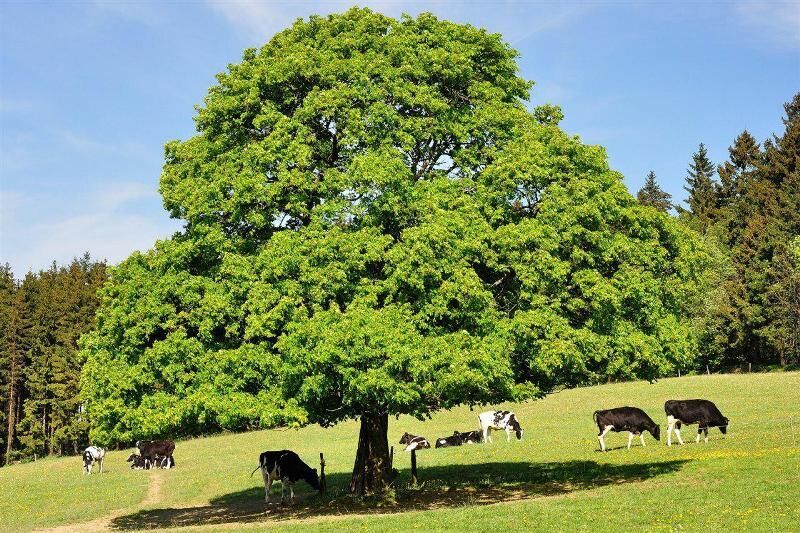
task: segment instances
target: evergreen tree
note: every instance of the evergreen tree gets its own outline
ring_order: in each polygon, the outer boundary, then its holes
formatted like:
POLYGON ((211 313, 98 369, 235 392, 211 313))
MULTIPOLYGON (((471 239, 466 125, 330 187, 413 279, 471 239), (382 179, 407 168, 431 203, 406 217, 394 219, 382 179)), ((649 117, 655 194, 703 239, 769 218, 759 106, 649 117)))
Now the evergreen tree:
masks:
POLYGON ((651 170, 646 177, 644 185, 637 193, 637 198, 640 204, 654 207, 664 212, 668 212, 673 206, 670 200, 673 196, 661 189, 657 182, 655 173, 651 170))
POLYGON ((759 144, 748 131, 744 130, 735 140, 733 145, 729 147, 729 161, 718 166, 717 171, 720 178, 720 185, 718 191, 718 199, 717 204, 720 209, 726 209, 740 195, 744 180, 755 171, 761 161, 762 156, 759 144))
POLYGON ((87 439, 88 423, 80 417, 79 382, 83 361, 77 348, 78 337, 93 325, 95 311, 98 304, 97 291, 105 279, 105 264, 93 262, 86 253, 81 259, 75 259, 67 267, 59 267, 54 263, 48 270, 27 278, 23 283, 32 303, 30 314, 33 340, 25 373, 26 398, 24 403, 23 416, 18 425, 19 439, 24 455, 77 453, 87 439))
POLYGON ((700 143, 697 151, 692 155, 692 162, 687 170, 686 183, 684 188, 688 193, 687 203, 689 207, 689 215, 694 225, 705 231, 715 219, 716 199, 716 185, 713 179, 714 173, 714 165, 708 157, 707 150, 703 143, 700 143))
POLYGON ((24 288, 15 281, 9 267, 5 266, 2 275, 2 306, 3 322, 2 343, 0 347, 2 351, 3 377, 4 449, 5 463, 13 459, 12 451, 16 443, 17 424, 21 417, 25 391, 24 382, 27 355, 31 344, 28 300, 24 288))
POLYGON ((800 236, 789 246, 781 246, 776 252, 772 267, 773 281, 767 292, 769 323, 761 332, 769 340, 770 344, 777 352, 779 365, 800 364, 800 236))

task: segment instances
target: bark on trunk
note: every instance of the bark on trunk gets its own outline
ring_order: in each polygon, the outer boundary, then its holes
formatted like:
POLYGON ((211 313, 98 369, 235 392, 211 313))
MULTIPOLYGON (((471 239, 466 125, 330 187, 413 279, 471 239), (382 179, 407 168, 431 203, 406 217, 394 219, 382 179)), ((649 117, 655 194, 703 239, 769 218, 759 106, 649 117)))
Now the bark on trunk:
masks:
POLYGON ((383 492, 393 480, 394 474, 391 463, 387 432, 388 432, 388 414, 377 415, 366 414, 361 416, 361 424, 357 451, 350 488, 352 494, 362 496, 377 494, 383 492))

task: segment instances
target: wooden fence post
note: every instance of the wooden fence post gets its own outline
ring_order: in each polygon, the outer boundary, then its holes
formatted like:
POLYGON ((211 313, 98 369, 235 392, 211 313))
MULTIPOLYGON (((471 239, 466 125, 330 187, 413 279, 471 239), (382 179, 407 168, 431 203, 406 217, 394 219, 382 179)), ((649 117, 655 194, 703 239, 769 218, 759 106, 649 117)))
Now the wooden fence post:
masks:
POLYGON ((320 489, 320 493, 324 493, 326 490, 325 466, 324 456, 322 452, 320 452, 320 477, 319 481, 320 489))
POLYGON ((706 365, 707 373, 707 375, 710 375, 710 372, 709 367, 710 366, 706 365))
POLYGON ((411 450, 411 482, 413 486, 417 486, 417 467, 416 454, 416 450, 411 450))

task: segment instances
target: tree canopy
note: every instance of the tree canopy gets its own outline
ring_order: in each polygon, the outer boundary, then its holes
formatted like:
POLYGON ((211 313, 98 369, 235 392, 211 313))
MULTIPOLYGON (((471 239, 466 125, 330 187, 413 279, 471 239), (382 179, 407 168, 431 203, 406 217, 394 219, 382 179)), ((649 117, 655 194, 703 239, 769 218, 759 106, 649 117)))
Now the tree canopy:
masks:
MULTIPOLYGON (((279 425, 330 424, 349 418, 362 419, 362 439, 386 445, 385 416, 403 414, 425 417, 437 409, 533 397, 561 387, 615 378, 654 378, 692 361, 697 351, 691 320, 707 257, 692 232, 656 209, 638 204, 608 165, 603 148, 584 145, 558 128, 561 110, 551 105, 528 110, 530 83, 519 76, 515 52, 497 34, 424 15, 396 20, 355 7, 343 14, 300 20, 220 75, 196 114, 197 136, 168 144, 160 189, 171 216, 184 220, 184 229, 145 253, 136 253, 112 270, 97 317, 97 329, 81 341, 86 358, 81 390, 96 443, 120 443, 142 438, 279 425)), ((376 476, 357 490, 377 489, 388 467, 382 445, 363 452, 360 444, 355 471, 364 466, 376 476)))

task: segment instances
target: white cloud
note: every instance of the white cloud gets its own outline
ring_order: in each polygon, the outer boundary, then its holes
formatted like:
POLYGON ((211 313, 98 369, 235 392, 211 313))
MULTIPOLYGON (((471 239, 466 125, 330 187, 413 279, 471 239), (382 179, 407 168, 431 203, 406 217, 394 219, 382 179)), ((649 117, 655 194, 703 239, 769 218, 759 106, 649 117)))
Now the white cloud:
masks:
MULTIPOLYGON (((488 4, 451 0, 367 0, 355 3, 393 17, 398 17, 404 13, 415 15, 428 10, 440 17, 488 28, 490 31, 499 32, 513 45, 541 32, 561 27, 595 7, 593 3, 533 2, 499 2, 488 4)), ((212 9, 222 15, 234 26, 245 33, 248 39, 261 43, 266 42, 275 33, 289 26, 299 17, 305 18, 312 14, 324 15, 344 11, 353 6, 352 0, 273 2, 254 0, 207 0, 212 9)))
POLYGON ((85 136, 70 130, 59 130, 54 132, 55 139, 63 145, 72 150, 83 153, 89 153, 95 155, 99 153, 115 155, 149 155, 147 151, 141 144, 129 141, 119 142, 105 142, 96 140, 85 136))
POLYGON ((0 96, 0 113, 21 113, 30 111, 35 109, 34 102, 30 100, 11 98, 0 96))
POLYGON ((793 48, 800 48, 800 3, 796 0, 744 0, 736 3, 735 12, 739 20, 744 26, 757 33, 760 39, 793 48))
MULTIPOLYGON (((6 191, 0 192, 0 204, 3 210, 0 242, 0 262, 9 262, 16 276, 21 277, 29 270, 37 270, 45 268, 54 260, 61 264, 65 263, 87 251, 96 259, 107 259, 111 264, 115 264, 131 254, 135 250, 145 250, 151 248, 157 239, 165 238, 180 227, 177 221, 169 220, 166 214, 157 217, 148 214, 146 209, 128 210, 135 201, 139 209, 144 201, 154 206, 159 203, 154 185, 138 182, 124 182, 113 184, 107 184, 74 198, 65 198, 74 208, 65 217, 57 214, 42 221, 21 220, 21 215, 29 214, 46 201, 42 198, 6 191)), ((39 214, 47 217, 46 210, 39 214)))
POLYGON ((101 10, 117 16, 137 22, 150 27, 157 27, 163 25, 164 20, 158 7, 158 3, 138 2, 126 0, 93 0, 92 5, 101 10))

